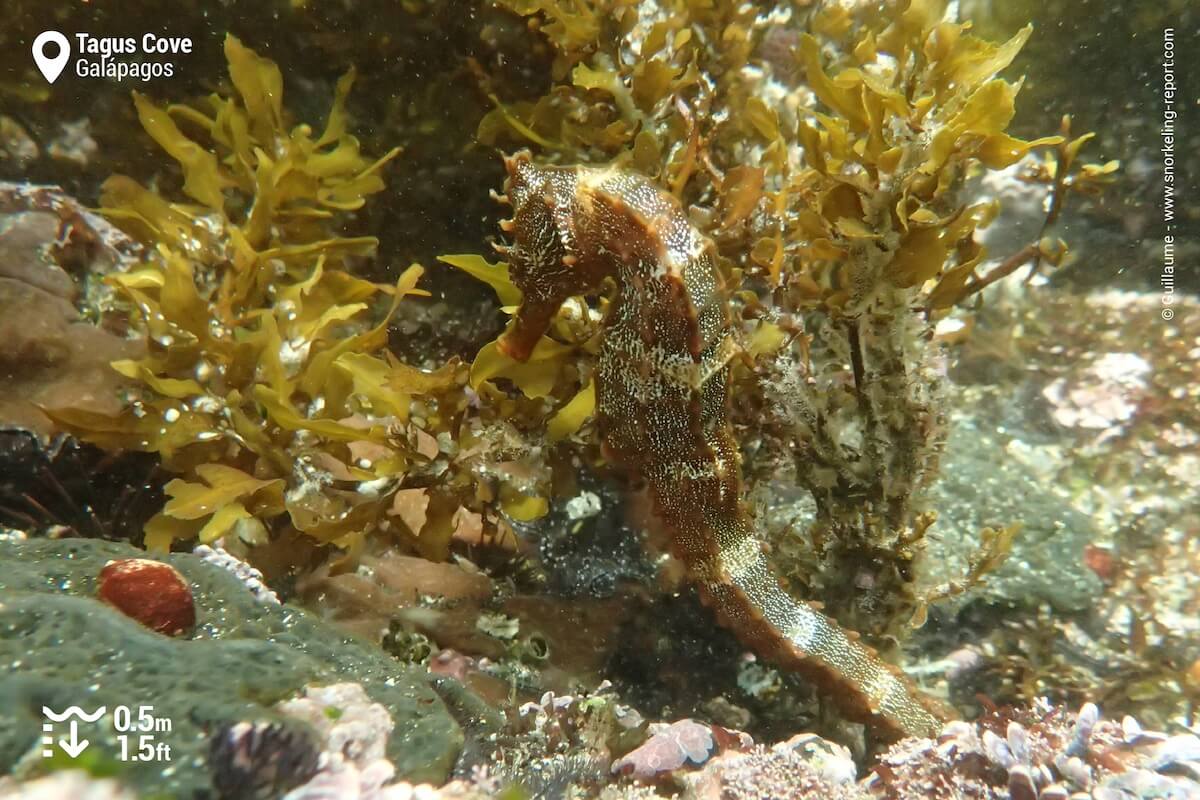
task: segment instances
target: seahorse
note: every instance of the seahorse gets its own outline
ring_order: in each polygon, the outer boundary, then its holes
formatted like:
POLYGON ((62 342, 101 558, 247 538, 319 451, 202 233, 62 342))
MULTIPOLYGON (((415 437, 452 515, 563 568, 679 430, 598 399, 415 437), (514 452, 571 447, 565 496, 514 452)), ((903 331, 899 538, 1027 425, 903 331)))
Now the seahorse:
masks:
POLYGON ((523 292, 512 326, 499 338, 499 349, 514 360, 526 360, 565 299, 596 289, 609 277, 618 289, 607 310, 596 372, 597 422, 606 458, 646 483, 658 519, 668 531, 672 549, 719 620, 760 656, 803 673, 837 701, 845 717, 870 724, 884 738, 935 735, 952 712, 918 691, 900 671, 828 617, 784 591, 767 558, 741 497, 740 456, 729 420, 728 364, 737 351, 714 244, 689 222, 678 201, 645 177, 610 167, 536 165, 527 150, 505 158, 507 176, 500 200, 513 206, 513 217, 499 223, 513 243, 496 247, 507 256, 512 282, 523 292))

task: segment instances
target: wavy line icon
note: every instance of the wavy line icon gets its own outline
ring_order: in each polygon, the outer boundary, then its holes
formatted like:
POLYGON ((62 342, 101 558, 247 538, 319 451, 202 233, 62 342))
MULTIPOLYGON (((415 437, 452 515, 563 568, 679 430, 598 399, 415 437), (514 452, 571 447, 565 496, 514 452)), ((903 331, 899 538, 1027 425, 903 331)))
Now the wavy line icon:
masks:
POLYGON ((42 710, 45 717, 52 722, 62 722, 67 720, 74 716, 85 722, 94 722, 100 718, 106 711, 106 707, 102 706, 100 707, 90 715, 82 710, 80 706, 71 706, 59 713, 55 712, 47 706, 43 706, 42 710))

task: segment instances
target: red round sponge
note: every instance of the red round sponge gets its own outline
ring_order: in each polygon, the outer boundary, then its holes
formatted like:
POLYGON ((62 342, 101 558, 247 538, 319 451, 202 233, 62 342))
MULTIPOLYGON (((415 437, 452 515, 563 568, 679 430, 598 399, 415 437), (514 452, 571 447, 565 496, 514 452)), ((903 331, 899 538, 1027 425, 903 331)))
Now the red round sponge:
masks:
POLYGON ((108 562, 99 573, 98 598, 155 631, 170 636, 176 636, 188 631, 194 626, 196 617, 191 587, 178 570, 168 564, 148 559, 123 559, 108 562))

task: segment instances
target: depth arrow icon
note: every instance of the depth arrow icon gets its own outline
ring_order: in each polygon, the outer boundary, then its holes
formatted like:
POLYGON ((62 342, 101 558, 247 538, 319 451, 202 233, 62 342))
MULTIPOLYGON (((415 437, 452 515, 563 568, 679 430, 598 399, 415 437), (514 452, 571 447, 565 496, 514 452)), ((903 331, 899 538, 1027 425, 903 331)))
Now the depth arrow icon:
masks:
POLYGON ((88 747, 89 743, 88 739, 77 740, 78 727, 78 723, 73 720, 70 723, 70 739, 59 738, 59 745, 72 759, 76 758, 88 747))

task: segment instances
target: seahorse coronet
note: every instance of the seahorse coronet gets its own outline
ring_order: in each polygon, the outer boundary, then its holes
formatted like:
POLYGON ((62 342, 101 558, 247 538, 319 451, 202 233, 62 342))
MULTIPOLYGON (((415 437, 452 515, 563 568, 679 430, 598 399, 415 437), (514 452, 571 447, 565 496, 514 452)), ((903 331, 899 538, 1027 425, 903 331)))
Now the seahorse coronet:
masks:
POLYGON ((504 158, 508 174, 502 196, 512 205, 512 222, 501 227, 513 236, 508 251, 511 278, 523 295, 512 326, 499 340, 501 351, 518 360, 526 360, 562 303, 613 278, 618 288, 606 314, 596 374, 597 418, 606 456, 645 482, 676 556, 683 561, 717 619, 757 653, 804 674, 833 696, 847 717, 870 724, 886 738, 935 735, 952 711, 919 691, 900 671, 811 605, 793 599, 779 584, 742 503, 740 457, 729 420, 728 364, 735 350, 726 294, 712 242, 691 225, 677 199, 643 176, 611 167, 537 165, 527 150, 504 158))

